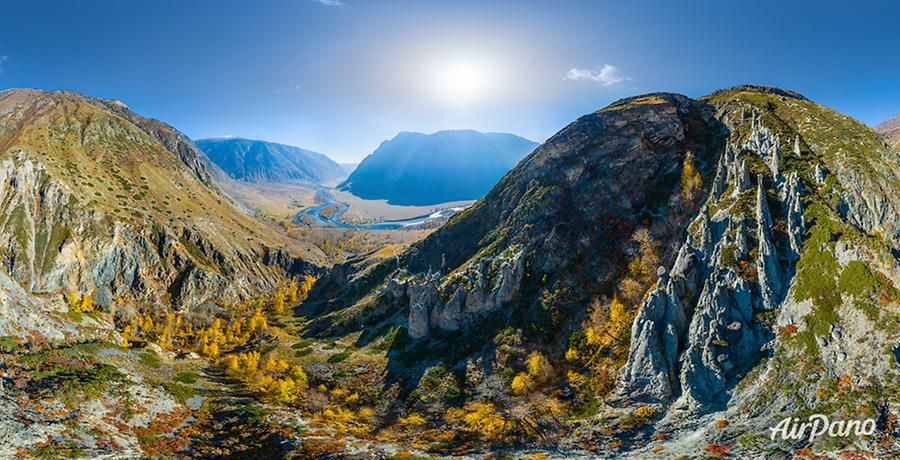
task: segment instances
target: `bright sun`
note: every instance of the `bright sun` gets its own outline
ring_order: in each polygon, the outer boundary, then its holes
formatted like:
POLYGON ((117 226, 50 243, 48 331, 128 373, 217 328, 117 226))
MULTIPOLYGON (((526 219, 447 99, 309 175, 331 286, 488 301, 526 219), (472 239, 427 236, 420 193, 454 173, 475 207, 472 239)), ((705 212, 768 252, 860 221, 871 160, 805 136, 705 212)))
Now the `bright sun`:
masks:
POLYGON ((486 62, 472 58, 466 59, 458 58, 444 61, 434 66, 432 70, 433 74, 431 78, 432 88, 437 98, 446 104, 463 107, 472 105, 487 96, 492 88, 495 78, 493 70, 486 62))

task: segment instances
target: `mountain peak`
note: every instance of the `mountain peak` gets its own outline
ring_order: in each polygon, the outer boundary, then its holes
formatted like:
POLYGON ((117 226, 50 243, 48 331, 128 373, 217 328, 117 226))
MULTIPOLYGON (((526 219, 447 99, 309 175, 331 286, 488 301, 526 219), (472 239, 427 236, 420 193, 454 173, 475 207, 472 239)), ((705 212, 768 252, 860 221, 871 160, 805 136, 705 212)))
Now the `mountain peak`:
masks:
POLYGON ((402 132, 390 140, 383 142, 372 154, 365 158, 350 176, 339 188, 366 199, 387 199, 389 203, 401 205, 427 205, 455 201, 472 200, 480 198, 511 168, 538 144, 521 137, 504 133, 483 133, 469 129, 439 131, 431 134, 408 132, 402 132))
POLYGON ((205 152, 208 157, 234 179, 252 182, 280 182, 292 180, 305 180, 317 183, 326 182, 344 177, 344 172, 341 166, 323 154, 289 145, 266 141, 231 136, 195 140, 196 145, 205 152))
POLYGON ((460 129, 450 129, 440 130, 428 133, 417 131, 400 131, 393 139, 408 137, 436 137, 459 136, 472 136, 497 135, 501 135, 516 136, 508 133, 484 132, 469 128, 462 128, 460 129))
POLYGON ((896 114, 888 118, 873 128, 885 141, 895 149, 900 150, 900 114, 896 114))
POLYGON ((876 131, 887 130, 900 129, 900 114, 896 114, 887 118, 887 119, 876 125, 876 131))
POLYGON ((804 101, 809 101, 809 99, 796 91, 788 90, 773 86, 750 84, 746 84, 718 90, 716 90, 704 98, 707 98, 745 92, 766 94, 770 94, 804 101))

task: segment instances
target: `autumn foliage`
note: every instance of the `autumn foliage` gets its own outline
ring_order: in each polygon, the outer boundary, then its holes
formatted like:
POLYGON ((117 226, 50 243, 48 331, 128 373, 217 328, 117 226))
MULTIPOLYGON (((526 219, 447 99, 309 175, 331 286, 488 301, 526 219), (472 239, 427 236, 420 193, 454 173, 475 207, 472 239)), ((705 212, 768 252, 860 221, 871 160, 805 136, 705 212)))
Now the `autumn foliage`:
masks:
POLYGON ((75 293, 73 292, 68 295, 67 302, 70 310, 79 313, 86 313, 95 311, 96 305, 93 300, 95 292, 83 295, 80 297, 75 293))
MULTIPOLYGON (((229 350, 247 343, 268 329, 269 325, 266 313, 283 314, 288 304, 293 305, 305 299, 317 279, 306 274, 301 280, 295 279, 282 283, 273 294, 259 296, 254 299, 223 307, 225 315, 213 319, 208 325, 186 320, 183 315, 170 312, 163 314, 151 311, 134 318, 122 328, 123 346, 130 346, 133 341, 138 339, 147 342, 152 342, 167 350, 190 350, 195 351, 206 357, 217 358, 229 350)), ((80 301, 79 305, 88 305, 93 310, 93 304, 88 296, 80 301)))
POLYGON ((308 379, 306 374, 301 366, 288 363, 285 359, 270 355, 263 359, 258 351, 231 353, 219 362, 230 375, 242 381, 251 389, 273 402, 283 404, 289 404, 297 402, 301 396, 301 392, 307 388, 308 379))

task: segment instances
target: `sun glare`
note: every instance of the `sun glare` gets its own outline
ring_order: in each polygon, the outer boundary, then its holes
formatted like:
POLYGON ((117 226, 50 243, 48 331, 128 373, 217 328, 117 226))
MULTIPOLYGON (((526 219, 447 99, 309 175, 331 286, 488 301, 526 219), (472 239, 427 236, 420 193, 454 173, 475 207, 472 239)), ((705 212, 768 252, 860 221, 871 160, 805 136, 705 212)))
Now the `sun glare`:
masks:
POLYGON ((432 71, 432 90, 437 98, 444 103, 455 106, 469 106, 481 100, 489 94, 494 80, 493 68, 485 62, 475 59, 450 59, 437 64, 432 71))

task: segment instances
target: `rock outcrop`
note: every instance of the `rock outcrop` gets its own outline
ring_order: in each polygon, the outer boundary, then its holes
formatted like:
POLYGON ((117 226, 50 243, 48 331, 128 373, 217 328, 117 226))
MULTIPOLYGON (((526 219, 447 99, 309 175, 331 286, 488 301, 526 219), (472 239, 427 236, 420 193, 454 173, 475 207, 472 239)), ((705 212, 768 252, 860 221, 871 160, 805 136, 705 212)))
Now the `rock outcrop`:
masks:
POLYGON ((756 208, 755 212, 757 228, 757 238, 758 244, 756 265, 761 296, 761 309, 766 310, 773 310, 779 301, 782 291, 782 282, 778 260, 774 246, 772 231, 773 222, 771 218, 764 187, 762 177, 758 176, 756 208))
POLYGON ((802 195, 802 186, 797 171, 791 173, 788 180, 784 199, 784 203, 786 214, 788 239, 790 247, 790 260, 795 261, 799 258, 802 247, 802 238, 805 232, 805 218, 803 214, 801 195, 802 195))
POLYGON ((416 340, 427 337, 431 331, 456 331, 469 325, 483 316, 494 312, 513 300, 518 293, 524 276, 524 260, 521 251, 499 259, 480 259, 472 262, 457 274, 442 282, 440 274, 430 272, 425 275, 414 277, 402 284, 392 278, 384 292, 397 300, 405 295, 409 302, 408 327, 409 335, 416 340), (441 291, 449 295, 442 296, 441 291))
MULTIPOLYGON (((850 374, 857 381, 878 387, 897 373, 884 364, 884 356, 870 360, 870 353, 847 341, 843 331, 853 328, 860 343, 890 343, 887 330, 860 318, 858 287, 850 287, 850 270, 896 277, 896 253, 884 248, 897 247, 896 218, 882 214, 900 190, 881 180, 896 176, 896 157, 871 142, 874 136, 863 128, 841 126, 844 131, 859 130, 860 145, 876 151, 863 159, 863 154, 824 148, 821 131, 813 131, 810 123, 835 120, 805 99, 781 95, 779 101, 759 106, 741 100, 742 87, 712 96, 734 139, 746 138, 737 152, 725 147, 704 208, 695 218, 665 282, 661 281, 646 297, 633 324, 629 358, 621 373, 619 395, 658 403, 667 411, 656 429, 677 431, 684 423, 696 423, 699 413, 722 411, 709 419, 724 419, 739 426, 733 436, 762 429, 774 419, 818 405, 828 382, 850 374), (739 192, 725 195, 726 189, 742 190, 740 175, 722 173, 734 170, 749 156, 759 157, 755 200, 739 192), (794 138, 793 158, 789 161, 781 157, 777 131, 794 138), (845 238, 846 233, 868 233, 879 242, 860 252, 850 247, 868 244, 859 239, 845 238), (777 112, 777 119, 762 111, 786 110, 801 107, 795 120, 792 112, 777 112), (810 368, 792 363, 818 363, 814 376, 806 375, 810 368), (850 365, 852 355, 871 368, 850 365), (809 153, 801 151, 801 133, 809 153), (688 284, 700 284, 701 289, 685 289, 688 284), (751 114, 749 131, 742 122, 751 114), (825 181, 826 167, 834 177, 825 181), (765 120, 782 124, 768 127, 765 120)), ((720 428, 698 425, 682 439, 669 445, 703 447, 702 442, 727 442, 720 428)), ((878 313, 869 309, 870 319, 882 314, 896 318, 900 294, 886 286, 878 313)), ((799 441, 786 450, 809 445, 799 441)), ((828 125, 817 128, 827 132, 835 128, 828 125)), ((876 403, 896 407, 896 401, 876 403)))
POLYGON ((694 411, 702 411, 722 402, 728 388, 758 357, 760 348, 769 338, 770 332, 755 320, 755 312, 774 310, 784 297, 786 280, 801 248, 804 229, 801 188, 797 174, 793 172, 783 185, 781 218, 787 222, 791 254, 789 258, 779 256, 774 232, 775 222, 772 217, 763 176, 758 174, 752 215, 740 207, 743 191, 751 190, 745 155, 756 155, 767 162, 773 183, 778 184, 780 153, 777 138, 762 123, 758 114, 752 118, 750 138, 736 152, 729 143, 722 153, 705 207, 698 213, 671 269, 667 280, 661 280, 644 301, 633 324, 629 358, 621 374, 621 392, 631 397, 645 397, 659 402, 678 396, 677 406, 694 411), (749 282, 738 264, 750 255, 752 244, 757 258, 753 264, 754 280, 749 282), (733 192, 728 196, 722 196, 729 185, 733 192), (748 231, 750 224, 756 227, 752 237, 748 231), (717 209, 710 218, 709 206, 717 209))
POLYGON ((753 112, 751 120, 751 128, 748 139, 742 145, 743 148, 756 153, 766 164, 769 168, 772 176, 778 179, 779 175, 779 165, 782 157, 780 137, 772 132, 762 121, 762 113, 757 110, 753 112))
POLYGON ((752 358, 760 343, 753 324, 753 311, 749 284, 732 270, 716 268, 707 279, 696 304, 687 335, 686 349, 682 355, 679 378, 682 392, 681 403, 698 410, 704 404, 720 401, 729 379, 735 376, 735 370, 745 367, 748 359, 752 358))
MULTIPOLYGON (((670 398, 678 389, 678 356, 685 339, 686 315, 678 294, 683 294, 683 281, 679 280, 665 282, 661 278, 659 283, 643 303, 633 324, 630 357, 622 372, 625 393, 631 396, 649 395, 659 399, 670 398)), ((679 257, 679 261, 683 261, 682 254, 690 254, 683 252, 679 257)), ((679 276, 683 274, 679 269, 679 276)), ((694 256, 685 255, 689 258, 694 256)))

